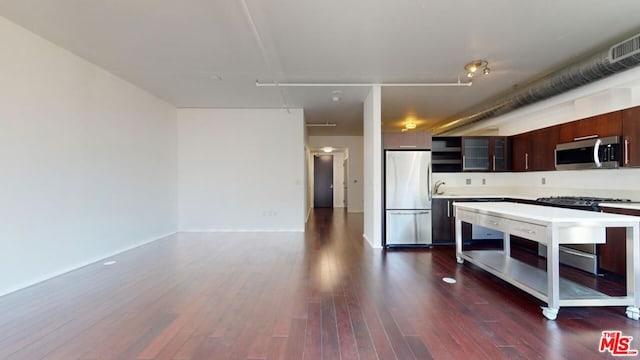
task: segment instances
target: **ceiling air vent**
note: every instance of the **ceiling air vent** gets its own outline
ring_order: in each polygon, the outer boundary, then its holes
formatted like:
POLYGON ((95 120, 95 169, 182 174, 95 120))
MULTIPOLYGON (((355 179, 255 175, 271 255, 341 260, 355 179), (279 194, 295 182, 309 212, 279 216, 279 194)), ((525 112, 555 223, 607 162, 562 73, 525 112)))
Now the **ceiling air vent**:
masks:
POLYGON ((610 48, 609 54, 611 63, 617 62, 622 60, 628 57, 633 56, 640 53, 640 34, 626 40, 615 45, 610 48))

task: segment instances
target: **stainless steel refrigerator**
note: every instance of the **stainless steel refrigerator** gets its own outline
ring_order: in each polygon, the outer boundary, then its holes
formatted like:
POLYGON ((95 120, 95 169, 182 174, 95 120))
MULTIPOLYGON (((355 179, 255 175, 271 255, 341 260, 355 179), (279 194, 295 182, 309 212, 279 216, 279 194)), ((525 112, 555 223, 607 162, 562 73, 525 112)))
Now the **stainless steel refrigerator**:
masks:
POLYGON ((426 246, 432 244, 431 225, 431 205, 432 201, 431 190, 431 151, 424 151, 386 150, 384 166, 385 232, 385 245, 390 247, 397 246, 426 246))

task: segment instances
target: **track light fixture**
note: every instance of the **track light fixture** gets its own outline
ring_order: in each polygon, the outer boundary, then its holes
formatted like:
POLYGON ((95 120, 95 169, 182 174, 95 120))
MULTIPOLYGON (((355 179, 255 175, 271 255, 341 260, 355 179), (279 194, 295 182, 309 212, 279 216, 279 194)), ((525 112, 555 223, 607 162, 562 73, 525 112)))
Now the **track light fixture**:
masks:
POLYGON ((464 68, 467 72, 467 76, 468 78, 472 78, 478 70, 482 69, 482 73, 487 76, 490 72, 490 68, 488 66, 488 62, 485 60, 475 60, 465 65, 464 68))

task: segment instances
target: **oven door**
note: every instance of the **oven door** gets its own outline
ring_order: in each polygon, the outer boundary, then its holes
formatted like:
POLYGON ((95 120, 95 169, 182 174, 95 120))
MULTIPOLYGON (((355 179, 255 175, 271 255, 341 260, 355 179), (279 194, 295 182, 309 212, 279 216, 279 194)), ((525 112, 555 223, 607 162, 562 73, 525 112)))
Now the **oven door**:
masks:
MULTIPOLYGON (((559 246, 559 262, 562 264, 574 267, 592 274, 597 274, 598 266, 597 249, 596 244, 572 244, 570 245, 563 245, 559 246)), ((546 257, 546 245, 539 244, 538 250, 538 254, 543 257, 546 257)))

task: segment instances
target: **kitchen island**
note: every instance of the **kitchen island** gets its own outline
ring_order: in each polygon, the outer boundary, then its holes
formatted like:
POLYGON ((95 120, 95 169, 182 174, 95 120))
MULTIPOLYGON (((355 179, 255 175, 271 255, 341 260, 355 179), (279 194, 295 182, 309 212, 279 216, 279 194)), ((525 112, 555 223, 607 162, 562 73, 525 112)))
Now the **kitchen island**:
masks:
POLYGON ((466 260, 519 288, 548 304, 542 310, 544 317, 555 321, 560 306, 627 306, 625 315, 635 320, 640 319, 640 241, 639 218, 630 216, 506 202, 454 202, 456 237, 456 255, 458 263, 462 263, 466 260), (559 244, 602 244, 606 242, 606 227, 626 227, 627 279, 627 296, 610 296, 593 289, 559 277, 559 244), (461 234, 462 222, 480 225, 503 232, 503 250, 480 250, 464 251, 461 234), (510 252, 510 235, 516 235, 547 246, 547 267, 545 271, 524 263, 511 257, 510 252))

